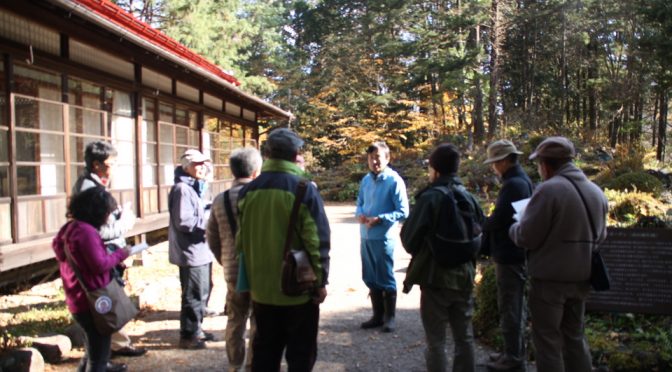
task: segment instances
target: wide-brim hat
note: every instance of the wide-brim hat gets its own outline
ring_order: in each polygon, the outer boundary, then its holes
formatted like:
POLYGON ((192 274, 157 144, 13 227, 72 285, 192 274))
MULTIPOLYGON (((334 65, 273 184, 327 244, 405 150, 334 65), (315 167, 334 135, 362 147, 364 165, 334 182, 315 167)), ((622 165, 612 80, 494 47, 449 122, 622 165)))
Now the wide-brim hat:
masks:
POLYGON ((511 154, 523 154, 522 152, 518 151, 515 145, 511 141, 507 140, 499 140, 492 143, 488 146, 487 151, 488 158, 484 162, 484 164, 489 164, 501 160, 505 158, 511 154))
POLYGON ((540 143, 528 159, 532 160, 539 157, 543 158, 562 159, 570 159, 575 157, 575 149, 573 143, 565 137, 556 136, 554 137, 549 137, 540 143))

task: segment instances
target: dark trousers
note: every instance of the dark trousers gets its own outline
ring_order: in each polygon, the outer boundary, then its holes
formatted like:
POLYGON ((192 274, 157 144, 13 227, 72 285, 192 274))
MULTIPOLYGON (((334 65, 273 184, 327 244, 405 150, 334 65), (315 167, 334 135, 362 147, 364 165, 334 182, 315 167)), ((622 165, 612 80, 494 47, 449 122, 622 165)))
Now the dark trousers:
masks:
POLYGON ((95 327, 92 316, 89 312, 85 313, 71 314, 75 320, 84 331, 85 335, 85 354, 78 368, 78 372, 105 372, 110 357, 111 335, 101 335, 95 327))
POLYGON ((527 279, 527 271, 525 263, 519 264, 504 264, 496 263, 497 292, 497 300, 500 319, 500 326, 502 333, 504 344, 504 350, 505 358, 517 363, 521 363, 526 360, 525 337, 526 311, 525 286, 527 279))
POLYGON ((264 372, 279 371, 284 349, 289 372, 306 372, 311 371, 315 363, 317 355, 317 337, 319 318, 319 306, 310 301, 306 304, 290 306, 283 306, 267 305, 253 302, 253 311, 256 321, 257 329, 253 344, 253 352, 252 371, 264 372))
POLYGON ((190 267, 179 267, 180 280, 182 292, 181 302, 180 325, 180 338, 191 338, 201 335, 202 331, 201 326, 203 319, 210 289, 210 264, 200 265, 202 266, 190 267))

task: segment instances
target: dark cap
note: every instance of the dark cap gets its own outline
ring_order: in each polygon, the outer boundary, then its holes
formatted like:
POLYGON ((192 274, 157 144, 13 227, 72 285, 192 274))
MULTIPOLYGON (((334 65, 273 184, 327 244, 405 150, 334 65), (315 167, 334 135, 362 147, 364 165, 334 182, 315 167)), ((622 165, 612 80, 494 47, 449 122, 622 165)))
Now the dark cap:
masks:
POLYGON ((549 137, 540 143, 535 150, 529 157, 531 160, 539 157, 543 158, 560 159, 567 159, 574 158, 575 154, 575 151, 573 143, 565 137, 555 136, 557 137, 549 137))
POLYGON ((298 153, 305 142, 293 131, 286 128, 279 128, 274 130, 270 133, 266 142, 266 145, 270 151, 298 153))

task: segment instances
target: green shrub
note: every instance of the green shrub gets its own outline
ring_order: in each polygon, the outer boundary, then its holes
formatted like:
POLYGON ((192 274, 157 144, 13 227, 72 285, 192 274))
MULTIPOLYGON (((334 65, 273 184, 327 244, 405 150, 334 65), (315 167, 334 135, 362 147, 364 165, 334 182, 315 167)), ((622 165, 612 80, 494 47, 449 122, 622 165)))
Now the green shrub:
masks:
POLYGON ((625 190, 634 191, 647 192, 658 196, 663 189, 662 182, 655 177, 645 172, 637 171, 639 172, 633 172, 625 173, 610 180, 604 183, 603 186, 609 189, 621 191, 627 191, 625 190))
POLYGON ((672 322, 668 316, 634 314, 589 313, 586 318, 586 334, 593 358, 593 365, 608 366, 610 371, 666 371, 672 369, 672 322))
POLYGON ((495 266, 487 262, 479 263, 480 278, 477 282, 475 290, 475 310, 473 318, 473 325, 475 333, 484 343, 500 348, 503 344, 499 330, 499 322, 497 302, 497 288, 496 281, 495 266))
POLYGON ((669 207, 649 193, 639 192, 622 192, 608 189, 604 191, 609 201, 608 225, 616 227, 630 227, 652 225, 649 223, 644 223, 653 218, 662 221, 668 220, 667 213, 669 207))
POLYGON ((344 185, 341 189, 336 191, 335 198, 331 199, 337 201, 351 201, 356 200, 359 189, 359 184, 350 182, 344 185))

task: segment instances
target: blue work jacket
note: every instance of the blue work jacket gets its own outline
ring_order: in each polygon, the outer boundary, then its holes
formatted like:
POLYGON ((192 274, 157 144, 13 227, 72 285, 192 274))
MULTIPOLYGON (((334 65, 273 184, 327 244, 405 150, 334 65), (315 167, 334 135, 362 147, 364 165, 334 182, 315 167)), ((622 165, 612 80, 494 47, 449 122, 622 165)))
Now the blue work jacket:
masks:
POLYGON ((405 183, 398 173, 387 166, 383 171, 376 175, 370 172, 363 178, 361 182, 357 200, 356 216, 378 217, 383 221, 369 229, 365 224, 360 224, 360 234, 363 239, 380 240, 392 238, 391 230, 397 223, 406 219, 409 214, 409 205, 405 183))

